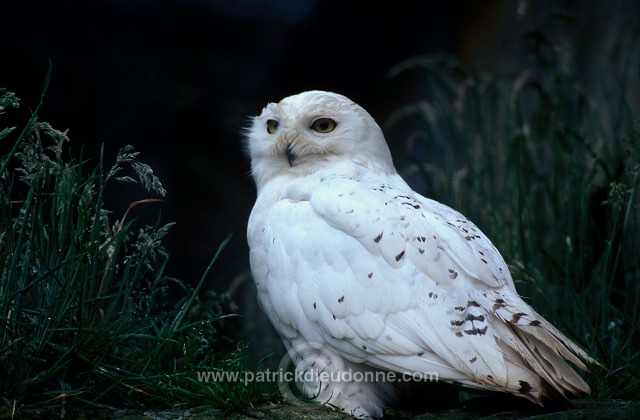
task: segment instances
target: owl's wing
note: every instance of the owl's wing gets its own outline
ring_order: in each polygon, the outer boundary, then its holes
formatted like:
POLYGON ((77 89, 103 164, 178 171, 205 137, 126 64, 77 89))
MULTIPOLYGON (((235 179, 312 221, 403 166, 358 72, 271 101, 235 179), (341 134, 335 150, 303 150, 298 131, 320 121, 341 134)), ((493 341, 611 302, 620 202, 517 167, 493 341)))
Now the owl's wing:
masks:
POLYGON ((262 290, 269 298, 261 302, 284 336, 295 337, 301 333, 308 342, 328 343, 346 359, 400 372, 436 375, 438 379, 469 386, 513 392, 539 403, 542 394, 562 400, 563 395, 588 392, 588 386, 562 359, 586 369, 580 358, 591 361, 590 357, 539 315, 517 295, 510 274, 499 252, 477 227, 458 212, 414 193, 399 176, 350 178, 336 176, 325 178, 309 195, 293 190, 289 198, 270 207, 267 214, 256 215, 253 235, 266 245, 252 252, 252 265, 263 267, 262 290))

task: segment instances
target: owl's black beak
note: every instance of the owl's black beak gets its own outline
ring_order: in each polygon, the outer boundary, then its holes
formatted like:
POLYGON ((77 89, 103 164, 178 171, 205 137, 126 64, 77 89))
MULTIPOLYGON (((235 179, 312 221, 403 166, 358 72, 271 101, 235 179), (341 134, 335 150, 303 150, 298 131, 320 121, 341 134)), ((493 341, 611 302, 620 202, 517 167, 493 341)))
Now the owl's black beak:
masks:
POLYGON ((290 167, 293 167, 293 164, 297 156, 293 151, 290 144, 288 144, 286 150, 286 156, 290 167))

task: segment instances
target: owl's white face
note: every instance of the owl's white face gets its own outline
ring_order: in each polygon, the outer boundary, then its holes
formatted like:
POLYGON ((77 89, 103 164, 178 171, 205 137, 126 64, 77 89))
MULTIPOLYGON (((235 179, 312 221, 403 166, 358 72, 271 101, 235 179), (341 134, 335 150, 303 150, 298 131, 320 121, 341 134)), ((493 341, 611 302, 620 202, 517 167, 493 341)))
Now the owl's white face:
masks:
POLYGON ((330 165, 345 161, 360 164, 382 173, 390 174, 395 173, 390 153, 381 130, 372 117, 361 107, 342 95, 320 91, 308 91, 284 99, 278 103, 270 103, 263 110, 261 115, 253 119, 253 123, 247 134, 249 151, 252 165, 252 173, 259 191, 265 183, 279 175, 294 177, 306 176, 330 165))

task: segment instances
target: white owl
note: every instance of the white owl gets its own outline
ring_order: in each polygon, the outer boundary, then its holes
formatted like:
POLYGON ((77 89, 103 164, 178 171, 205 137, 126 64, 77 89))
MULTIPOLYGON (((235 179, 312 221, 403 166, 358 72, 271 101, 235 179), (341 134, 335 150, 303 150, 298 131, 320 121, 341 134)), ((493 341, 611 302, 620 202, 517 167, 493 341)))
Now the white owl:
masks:
POLYGON ((369 381, 366 372, 394 372, 399 379, 429 374, 429 378, 473 388, 509 392, 542 405, 542 397, 565 402, 567 396, 588 394, 590 388, 565 360, 586 371, 585 363, 598 363, 519 298, 505 261, 489 239, 470 221, 455 210, 415 193, 397 173, 380 127, 364 109, 340 94, 311 90, 267 105, 248 131, 248 147, 258 196, 247 226, 251 267, 261 306, 281 336, 298 369, 317 373, 338 371, 348 375, 306 376, 303 392, 321 402, 328 402, 356 416, 381 416, 385 406, 394 401, 395 384, 383 380, 369 381))

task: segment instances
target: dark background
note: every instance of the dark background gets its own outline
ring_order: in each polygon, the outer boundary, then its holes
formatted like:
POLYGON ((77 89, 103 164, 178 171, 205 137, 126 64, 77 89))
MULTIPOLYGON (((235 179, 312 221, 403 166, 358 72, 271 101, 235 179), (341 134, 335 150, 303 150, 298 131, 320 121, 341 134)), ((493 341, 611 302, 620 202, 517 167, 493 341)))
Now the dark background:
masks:
MULTIPOLYGON (((465 34, 479 17, 479 7, 462 6, 466 2, 400 2, 378 5, 368 2, 363 10, 342 1, 307 1, 289 0, 267 1, 145 1, 12 1, 5 5, 0 83, 20 97, 23 115, 36 106, 50 60, 53 76, 39 117, 61 130, 68 128, 73 150, 97 160, 100 145, 105 144, 105 161, 112 162, 119 148, 131 143, 141 154, 141 160, 151 166, 169 192, 162 206, 163 220, 178 222, 166 244, 172 253, 168 271, 181 279, 197 281, 217 247, 231 232, 235 235, 211 275, 212 286, 222 291, 231 278, 248 270, 245 228, 255 195, 247 159, 243 152, 241 131, 250 116, 258 115, 265 104, 304 90, 321 89, 343 93, 364 106, 379 121, 411 92, 396 91, 388 75, 391 67, 406 58, 425 53, 463 54, 465 34)), ((131 201, 146 197, 139 189, 122 186, 122 191, 109 191, 115 218, 121 216, 131 201)), ((157 214, 156 209, 139 207, 135 212, 137 217, 146 212, 157 214)), ((498 7, 500 2, 484 2, 485 7, 498 7)))
MULTIPOLYGON (((251 290, 245 230, 255 194, 240 134, 249 116, 258 115, 265 104, 304 90, 321 89, 341 92, 363 106, 381 123, 400 105, 406 104, 421 94, 419 80, 410 76, 389 78, 391 68, 403 60, 426 53, 454 55, 465 67, 508 72, 521 57, 520 40, 523 32, 535 29, 562 32, 572 25, 560 25, 548 16, 560 11, 576 19, 577 28, 571 35, 576 47, 580 81, 589 87, 603 75, 599 52, 615 37, 637 24, 640 12, 636 1, 516 1, 512 0, 359 2, 308 0, 159 0, 37 1, 9 0, 0 5, 0 85, 16 93, 22 104, 17 118, 24 122, 37 103, 50 61, 53 77, 39 118, 62 130, 68 128, 73 151, 97 161, 102 144, 106 163, 113 162, 118 149, 130 143, 141 153, 141 160, 151 166, 169 192, 163 204, 136 207, 133 216, 155 220, 160 208, 163 220, 177 222, 164 245, 172 252, 167 273, 193 284, 198 281, 217 247, 231 233, 235 235, 209 276, 205 287, 221 291, 251 290)), ((144 191, 123 184, 108 191, 108 207, 120 218, 131 201, 149 197, 144 191)), ((386 134, 397 164, 400 169, 408 152, 402 130, 386 134)), ((244 308, 240 311, 253 317, 254 297, 237 292, 235 297, 244 308)))

